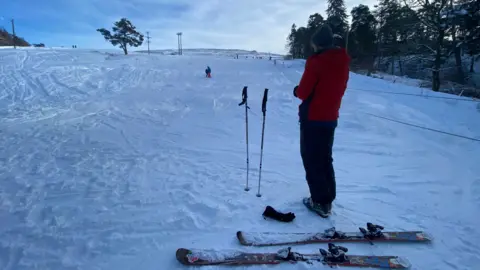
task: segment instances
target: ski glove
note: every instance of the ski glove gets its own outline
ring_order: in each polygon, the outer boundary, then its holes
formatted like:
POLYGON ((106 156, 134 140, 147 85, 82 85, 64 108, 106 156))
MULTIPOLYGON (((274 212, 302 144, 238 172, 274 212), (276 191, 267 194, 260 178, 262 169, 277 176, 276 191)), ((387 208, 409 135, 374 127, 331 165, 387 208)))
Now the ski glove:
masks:
POLYGON ((293 95, 296 97, 297 97, 297 93, 296 93, 298 88, 298 84, 297 87, 296 85, 293 91, 293 95))
POLYGON ((272 207, 271 206, 267 206, 263 214, 264 218, 268 217, 274 219, 278 221, 285 222, 289 222, 293 221, 294 218, 295 220, 295 214, 291 212, 284 214, 286 213, 281 213, 277 211, 272 207))

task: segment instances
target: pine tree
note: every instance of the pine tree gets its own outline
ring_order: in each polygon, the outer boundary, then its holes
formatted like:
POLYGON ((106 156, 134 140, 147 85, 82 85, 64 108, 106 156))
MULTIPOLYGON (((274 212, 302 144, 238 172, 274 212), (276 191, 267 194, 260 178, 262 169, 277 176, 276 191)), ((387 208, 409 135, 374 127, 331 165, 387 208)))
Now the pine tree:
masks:
POLYGON ((308 20, 307 27, 308 28, 312 30, 314 32, 317 28, 323 24, 324 20, 324 19, 319 13, 315 13, 315 14, 310 15, 308 20))
POLYGON ((369 75, 373 67, 376 46, 375 45, 376 36, 375 29, 376 19, 370 11, 369 7, 365 5, 360 5, 353 8, 351 12, 352 18, 352 25, 349 37, 349 52, 359 65, 367 68, 369 75))
POLYGON ((315 13, 315 14, 310 15, 307 23, 307 31, 306 33, 307 35, 304 40, 305 44, 304 46, 305 48, 305 57, 307 57, 313 54, 315 52, 314 51, 311 45, 311 39, 316 30, 324 23, 324 19, 323 18, 319 13, 315 13))
POLYGON ((311 38, 313 34, 317 29, 320 26, 325 22, 323 18, 320 14, 317 13, 310 15, 306 27, 301 27, 297 28, 296 24, 292 25, 290 33, 287 38, 287 42, 286 46, 290 54, 295 58, 306 58, 313 53, 313 49, 311 46, 311 38))
POLYGON ((398 47, 397 40, 399 28, 399 20, 398 22, 400 5, 397 0, 380 0, 376 10, 375 14, 379 23, 378 26, 378 54, 380 55, 380 59, 386 57, 390 59, 390 63, 392 75, 394 71, 395 56, 398 51, 398 47))
POLYGON ((417 47, 415 43, 421 42, 427 44, 429 39, 425 40, 425 30, 418 18, 417 14, 413 10, 406 6, 402 6, 398 0, 380 0, 374 13, 378 22, 377 45, 378 62, 380 63, 385 58, 389 58, 388 66, 390 66, 392 75, 395 71, 395 64, 397 61, 401 74, 403 74, 402 65, 402 56, 410 54, 416 54, 422 52, 417 47))
POLYGON ((294 23, 291 28, 290 34, 288 35, 287 39, 287 43, 286 48, 287 48, 290 55, 292 55, 293 58, 297 58, 298 57, 298 53, 296 49, 295 43, 296 33, 296 26, 294 23))
POLYGON ((447 56, 445 39, 451 26, 448 24, 447 17, 442 15, 445 10, 448 6, 449 0, 407 0, 409 8, 417 10, 419 20, 425 27, 430 37, 432 47, 427 44, 420 44, 429 49, 431 56, 432 84, 432 91, 440 91, 440 70, 445 61, 447 56))
POLYGON ((480 53, 480 1, 462 0, 457 1, 451 1, 449 10, 443 14, 448 14, 449 24, 452 24, 452 37, 457 67, 459 77, 463 76, 461 68, 462 67, 460 53, 462 47, 464 47, 471 58, 470 67, 469 71, 474 73, 474 56, 480 53))
POLYGON ((468 54, 471 56, 471 60, 469 72, 474 73, 474 64, 475 62, 474 57, 480 53, 480 1, 471 1, 467 3, 467 13, 465 16, 464 22, 462 25, 463 34, 463 38, 467 45, 468 54))
POLYGON ((296 40, 295 46, 297 47, 299 53, 299 57, 306 58, 309 56, 309 53, 311 49, 310 42, 310 37, 308 29, 305 27, 301 27, 297 29, 296 36, 295 40, 296 40))
POLYGON ((326 11, 327 15, 327 22, 332 29, 333 33, 344 37, 347 30, 348 25, 347 21, 348 15, 347 16, 344 0, 328 0, 328 6, 326 11))
POLYGON ((119 47, 123 49, 125 55, 129 54, 127 50, 127 45, 137 47, 143 44, 144 37, 142 34, 136 31, 136 27, 132 25, 132 24, 127 18, 122 18, 121 20, 114 23, 114 27, 112 27, 114 34, 112 35, 110 31, 103 28, 96 30, 104 36, 105 40, 110 41, 112 45, 116 46, 119 45, 119 47))

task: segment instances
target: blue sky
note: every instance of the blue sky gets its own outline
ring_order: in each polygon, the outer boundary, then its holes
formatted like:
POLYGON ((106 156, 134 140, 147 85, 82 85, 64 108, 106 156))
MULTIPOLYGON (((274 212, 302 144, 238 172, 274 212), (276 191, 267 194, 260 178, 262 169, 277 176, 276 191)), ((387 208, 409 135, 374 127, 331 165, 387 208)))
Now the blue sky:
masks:
MULTIPOLYGON (((10 19, 15 18, 17 34, 32 43, 44 43, 48 46, 70 46, 75 43, 79 48, 112 48, 95 29, 100 28, 111 29, 113 22, 123 17, 129 18, 141 33, 149 31, 152 38, 151 49, 171 49, 177 46, 176 32, 183 31, 183 48, 223 48, 255 50, 276 53, 285 53, 286 38, 292 24, 305 25, 309 15, 318 12, 324 16, 327 5, 327 1, 317 0, 43 0, 6 0, 1 4, 0 15, 0 26, 10 30, 10 19)), ((371 0, 365 1, 353 0, 346 1, 348 12, 359 3, 372 4, 377 1, 371 0)))

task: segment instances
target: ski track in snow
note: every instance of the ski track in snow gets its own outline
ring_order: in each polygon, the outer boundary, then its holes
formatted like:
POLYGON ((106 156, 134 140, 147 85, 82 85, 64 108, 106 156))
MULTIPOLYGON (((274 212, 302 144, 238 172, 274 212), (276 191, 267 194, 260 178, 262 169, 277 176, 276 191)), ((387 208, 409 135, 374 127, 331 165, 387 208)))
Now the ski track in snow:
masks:
MULTIPOLYGON (((281 247, 249 248, 240 246, 235 237, 236 230, 255 231, 316 232, 335 225, 339 230, 353 231, 369 222, 382 224, 389 230, 425 230, 435 237, 433 244, 345 244, 353 254, 399 255, 407 257, 415 269, 474 269, 480 265, 480 220, 477 215, 480 208, 480 143, 402 125, 373 117, 369 113, 468 136, 480 138, 480 119, 477 103, 356 91, 352 88, 411 93, 420 93, 425 90, 353 74, 343 103, 334 152, 338 189, 333 216, 325 221, 306 210, 300 200, 308 193, 299 151, 297 112, 298 101, 292 97, 292 90, 303 72, 303 62, 292 61, 286 66, 274 66, 272 61, 212 56, 169 56, 137 54, 126 56, 81 50, 8 50, 0 52, 0 269, 187 269, 175 260, 174 253, 178 247, 274 251, 281 247), (251 191, 245 193, 245 135, 244 108, 238 106, 243 86, 249 86, 250 181, 251 191), (264 88, 270 88, 267 108, 261 198, 256 197, 262 114, 261 103, 264 88), (263 219, 261 214, 267 204, 281 211, 293 211, 297 217, 293 223, 285 224, 263 219), (206 65, 212 66, 213 79, 203 78, 206 65)), ((294 246, 296 250, 310 253, 325 245, 294 246)), ((294 269, 315 269, 319 267, 299 264, 294 269)), ((265 265, 237 269, 272 269, 265 265)), ((274 269, 292 269, 292 265, 276 265, 274 269)), ((207 269, 222 269, 227 267, 203 267, 207 269)))

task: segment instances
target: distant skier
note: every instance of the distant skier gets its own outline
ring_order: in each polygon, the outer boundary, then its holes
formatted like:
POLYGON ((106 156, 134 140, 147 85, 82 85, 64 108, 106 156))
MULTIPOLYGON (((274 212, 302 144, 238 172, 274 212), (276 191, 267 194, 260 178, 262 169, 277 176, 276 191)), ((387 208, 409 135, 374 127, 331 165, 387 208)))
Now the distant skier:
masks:
POLYGON ((211 78, 211 69, 208 65, 206 71, 205 69, 206 76, 207 78, 211 78))
POLYGON ((300 130, 300 143, 301 155, 311 196, 303 199, 304 205, 326 219, 331 213, 332 203, 336 197, 336 185, 332 154, 334 135, 339 115, 339 110, 349 77, 349 66, 350 58, 345 49, 334 46, 332 30, 328 25, 323 25, 312 35, 311 44, 315 53, 307 59, 304 72, 298 86, 294 87, 294 95, 302 100, 299 110, 300 130))

